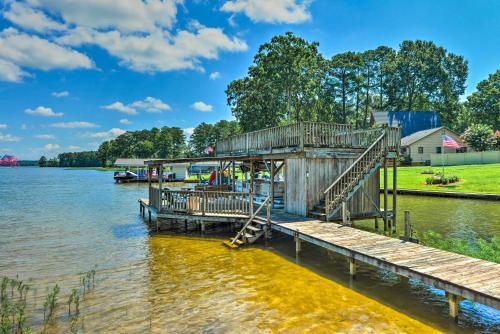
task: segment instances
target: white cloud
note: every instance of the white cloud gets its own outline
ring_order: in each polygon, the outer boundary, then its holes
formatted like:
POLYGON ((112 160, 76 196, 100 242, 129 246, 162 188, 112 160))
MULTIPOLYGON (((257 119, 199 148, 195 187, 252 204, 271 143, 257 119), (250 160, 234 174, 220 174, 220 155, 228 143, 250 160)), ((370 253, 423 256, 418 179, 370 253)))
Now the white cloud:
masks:
POLYGON ((116 29, 126 32, 133 32, 152 31, 158 28, 171 28, 175 20, 177 9, 176 4, 184 2, 177 0, 148 0, 150 1, 136 0, 119 1, 113 0, 88 0, 84 1, 64 0, 52 1, 54 0, 37 0, 31 2, 42 6, 51 12, 62 17, 65 22, 78 26, 96 29, 116 29))
POLYGON ((105 106, 102 106, 101 108, 109 110, 116 110, 120 112, 125 113, 132 115, 136 115, 137 113, 137 111, 133 108, 129 106, 123 104, 122 102, 117 101, 115 102, 105 106))
POLYGON ((213 106, 204 102, 200 101, 193 103, 191 107, 199 111, 204 112, 209 112, 213 111, 213 106))
POLYGON ((96 44, 105 49, 111 54, 119 58, 122 65, 139 72, 159 72, 186 69, 194 69, 202 72, 203 68, 200 63, 200 59, 217 59, 220 51, 229 51, 234 52, 247 50, 247 44, 238 38, 228 36, 219 28, 208 28, 204 27, 194 32, 182 30, 175 35, 163 30, 159 30, 146 34, 126 34, 115 30, 102 32, 86 29, 71 30, 68 34, 58 38, 58 42, 66 45, 77 46, 84 44, 96 44))
POLYGON ((0 32, 0 58, 17 66, 23 66, 42 70, 63 69, 72 69, 83 68, 88 69, 94 66, 93 62, 85 55, 81 53, 58 45, 47 40, 20 32, 12 28, 7 28, 0 32))
POLYGON ((62 91, 60 92, 52 92, 52 94, 51 95, 58 98, 65 97, 69 96, 70 95, 68 91, 62 91))
POLYGON ((35 135, 32 137, 39 139, 55 139, 57 138, 53 135, 49 134, 38 134, 40 135, 35 135))
POLYGON ((125 130, 118 128, 113 128, 107 131, 97 132, 91 133, 91 132, 83 134, 83 137, 100 139, 107 140, 113 139, 126 132, 125 130))
POLYGON ((47 144, 42 148, 46 151, 51 151, 55 150, 60 149, 60 145, 58 144, 54 144, 51 143, 47 144))
POLYGON ((21 82, 23 77, 29 76, 29 74, 23 71, 20 67, 13 63, 2 59, 0 57, 0 80, 2 81, 17 82, 21 82))
POLYGON ((184 128, 183 131, 185 135, 189 137, 190 136, 193 134, 194 130, 194 128, 192 127, 188 128, 184 128))
POLYGON ((243 13, 254 22, 279 23, 298 23, 310 20, 311 15, 308 9, 311 1, 307 0, 275 0, 271 1, 267 0, 235 0, 231 1, 227 1, 222 5, 221 10, 225 12, 236 13, 243 13))
POLYGON ((8 127, 7 124, 0 124, 0 129, 6 129, 8 127))
POLYGON ((0 133, 0 142, 16 142, 21 140, 21 138, 8 134, 2 135, 4 134, 0 133))
POLYGON ((171 110, 171 107, 167 104, 158 99, 151 97, 146 97, 145 99, 140 101, 136 101, 131 104, 130 103, 130 107, 147 111, 147 112, 158 113, 164 110, 171 110))
POLYGON ((49 125, 50 127, 57 128, 96 128, 100 126, 94 123, 83 121, 75 121, 73 122, 63 122, 53 123, 49 125))
POLYGON ((120 124, 126 125, 130 125, 133 123, 127 119, 122 119, 118 122, 120 122, 120 124))
POLYGON ((40 32, 54 31, 58 31, 65 30, 66 26, 51 19, 46 14, 39 10, 33 8, 24 3, 20 2, 11 2, 8 10, 3 13, 4 17, 15 24, 29 30, 40 32))
POLYGON ((79 146, 74 145, 70 145, 66 148, 69 150, 75 150, 73 151, 80 150, 81 150, 81 147, 79 146))
POLYGON ((51 108, 42 106, 40 106, 35 109, 29 109, 31 108, 25 109, 25 113, 27 114, 40 116, 47 117, 60 117, 64 115, 63 113, 58 113, 54 112, 51 108))
POLYGON ((220 76, 220 72, 216 71, 211 73, 210 73, 209 77, 211 80, 215 80, 219 78, 220 78, 221 74, 220 76))

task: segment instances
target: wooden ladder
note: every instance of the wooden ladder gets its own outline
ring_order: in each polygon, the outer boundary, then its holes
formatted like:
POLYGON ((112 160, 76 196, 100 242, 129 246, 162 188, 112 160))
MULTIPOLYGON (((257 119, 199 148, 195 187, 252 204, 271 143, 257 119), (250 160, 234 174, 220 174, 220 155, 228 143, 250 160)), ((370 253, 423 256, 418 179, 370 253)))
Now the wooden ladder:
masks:
MULTIPOLYGON (((388 141, 387 128, 382 128, 382 133, 354 162, 351 166, 340 175, 324 192, 324 217, 327 221, 331 218, 342 208, 346 209, 346 202, 369 178, 372 174, 376 172, 380 166, 382 160, 387 156, 388 150, 388 141)), ((346 221, 347 212, 343 212, 343 221, 346 221)))
POLYGON ((251 244, 253 243, 266 233, 266 231, 269 227, 269 221, 256 215, 262 210, 262 208, 266 207, 269 214, 270 206, 270 195, 264 201, 251 216, 244 225, 234 238, 224 241, 223 244, 233 249, 246 244, 251 244))

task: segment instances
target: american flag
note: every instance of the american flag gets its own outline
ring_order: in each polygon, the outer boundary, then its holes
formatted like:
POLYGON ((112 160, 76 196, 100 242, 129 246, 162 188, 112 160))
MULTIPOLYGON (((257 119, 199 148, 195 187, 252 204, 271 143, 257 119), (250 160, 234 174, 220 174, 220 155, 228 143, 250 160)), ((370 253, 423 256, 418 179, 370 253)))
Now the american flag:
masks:
POLYGON ((453 148, 457 149, 463 147, 463 145, 459 144, 459 143, 449 136, 445 134, 444 136, 443 134, 443 147, 448 148, 453 148))

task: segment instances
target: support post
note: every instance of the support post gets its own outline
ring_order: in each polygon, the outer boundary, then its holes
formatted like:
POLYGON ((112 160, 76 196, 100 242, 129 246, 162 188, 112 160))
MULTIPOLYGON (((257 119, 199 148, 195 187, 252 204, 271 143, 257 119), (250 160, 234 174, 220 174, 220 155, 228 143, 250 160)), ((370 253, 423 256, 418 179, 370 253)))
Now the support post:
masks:
POLYGON ((163 164, 161 164, 158 169, 158 173, 159 191, 159 209, 158 207, 159 212, 161 212, 162 202, 162 195, 163 191, 162 187, 163 179, 163 164))
POLYGON ((149 215, 148 220, 148 224, 151 225, 151 210, 148 210, 148 217, 149 215))
POLYGON ((385 157, 384 162, 384 214, 383 218, 384 222, 384 233, 387 232, 388 228, 388 219, 387 221, 388 215, 388 185, 387 174, 388 176, 387 167, 387 160, 385 157))
POLYGON ((296 255, 300 255, 299 254, 301 251, 301 241, 298 235, 299 234, 295 235, 294 240, 295 238, 296 251, 296 255))
POLYGON ((347 204, 345 200, 343 201, 342 202, 342 221, 343 225, 347 225, 348 224, 347 215, 347 204))
POLYGON ((455 323, 458 320, 459 308, 460 297, 451 293, 447 292, 446 294, 448 299, 449 309, 449 313, 451 317, 455 320, 455 323))
POLYGON ((410 216, 410 212, 409 210, 405 210, 404 213, 404 236, 408 238, 411 238, 411 233, 410 216))
POLYGON ((253 215, 253 207, 254 183, 254 163, 255 162, 251 161, 250 168, 250 204, 250 216, 253 215))
POLYGON ((205 226, 206 228, 205 223, 202 219, 200 222, 200 228, 202 233, 206 232, 205 231, 205 226))
POLYGON ((396 232, 397 216, 396 214, 397 210, 397 158, 393 158, 393 176, 392 197, 392 224, 393 232, 396 232))
POLYGON ((271 166, 270 175, 271 173, 270 182, 270 195, 271 207, 274 208, 275 190, 275 181, 274 183, 275 177, 275 173, 276 167, 275 169, 275 164, 274 160, 271 160, 271 166))
POLYGON ((376 228, 378 231, 379 226, 378 221, 378 217, 375 217, 375 223, 374 221, 375 226, 375 230, 376 228))
POLYGON ((270 238, 271 230, 271 207, 269 201, 268 201, 266 209, 266 223, 265 236, 266 238, 270 238))
POLYGON ((235 192, 236 190, 236 181, 235 177, 236 179, 235 172, 235 162, 233 159, 232 164, 232 191, 235 192))
POLYGON ((349 270, 350 276, 354 278, 356 275, 356 263, 354 258, 350 257, 349 260, 349 270))

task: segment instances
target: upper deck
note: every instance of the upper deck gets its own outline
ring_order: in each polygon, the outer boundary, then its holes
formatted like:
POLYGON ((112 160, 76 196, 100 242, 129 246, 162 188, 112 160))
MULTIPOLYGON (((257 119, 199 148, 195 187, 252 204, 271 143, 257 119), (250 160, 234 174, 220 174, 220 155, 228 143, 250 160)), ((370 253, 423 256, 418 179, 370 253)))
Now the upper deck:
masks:
POLYGON ((388 132, 388 151, 398 151, 400 144, 400 133, 399 128, 380 128, 360 130, 355 130, 352 125, 309 122, 300 122, 246 133, 218 140, 216 146, 216 156, 223 156, 265 154, 295 152, 304 152, 308 150, 323 149, 367 149, 386 129, 388 132))

